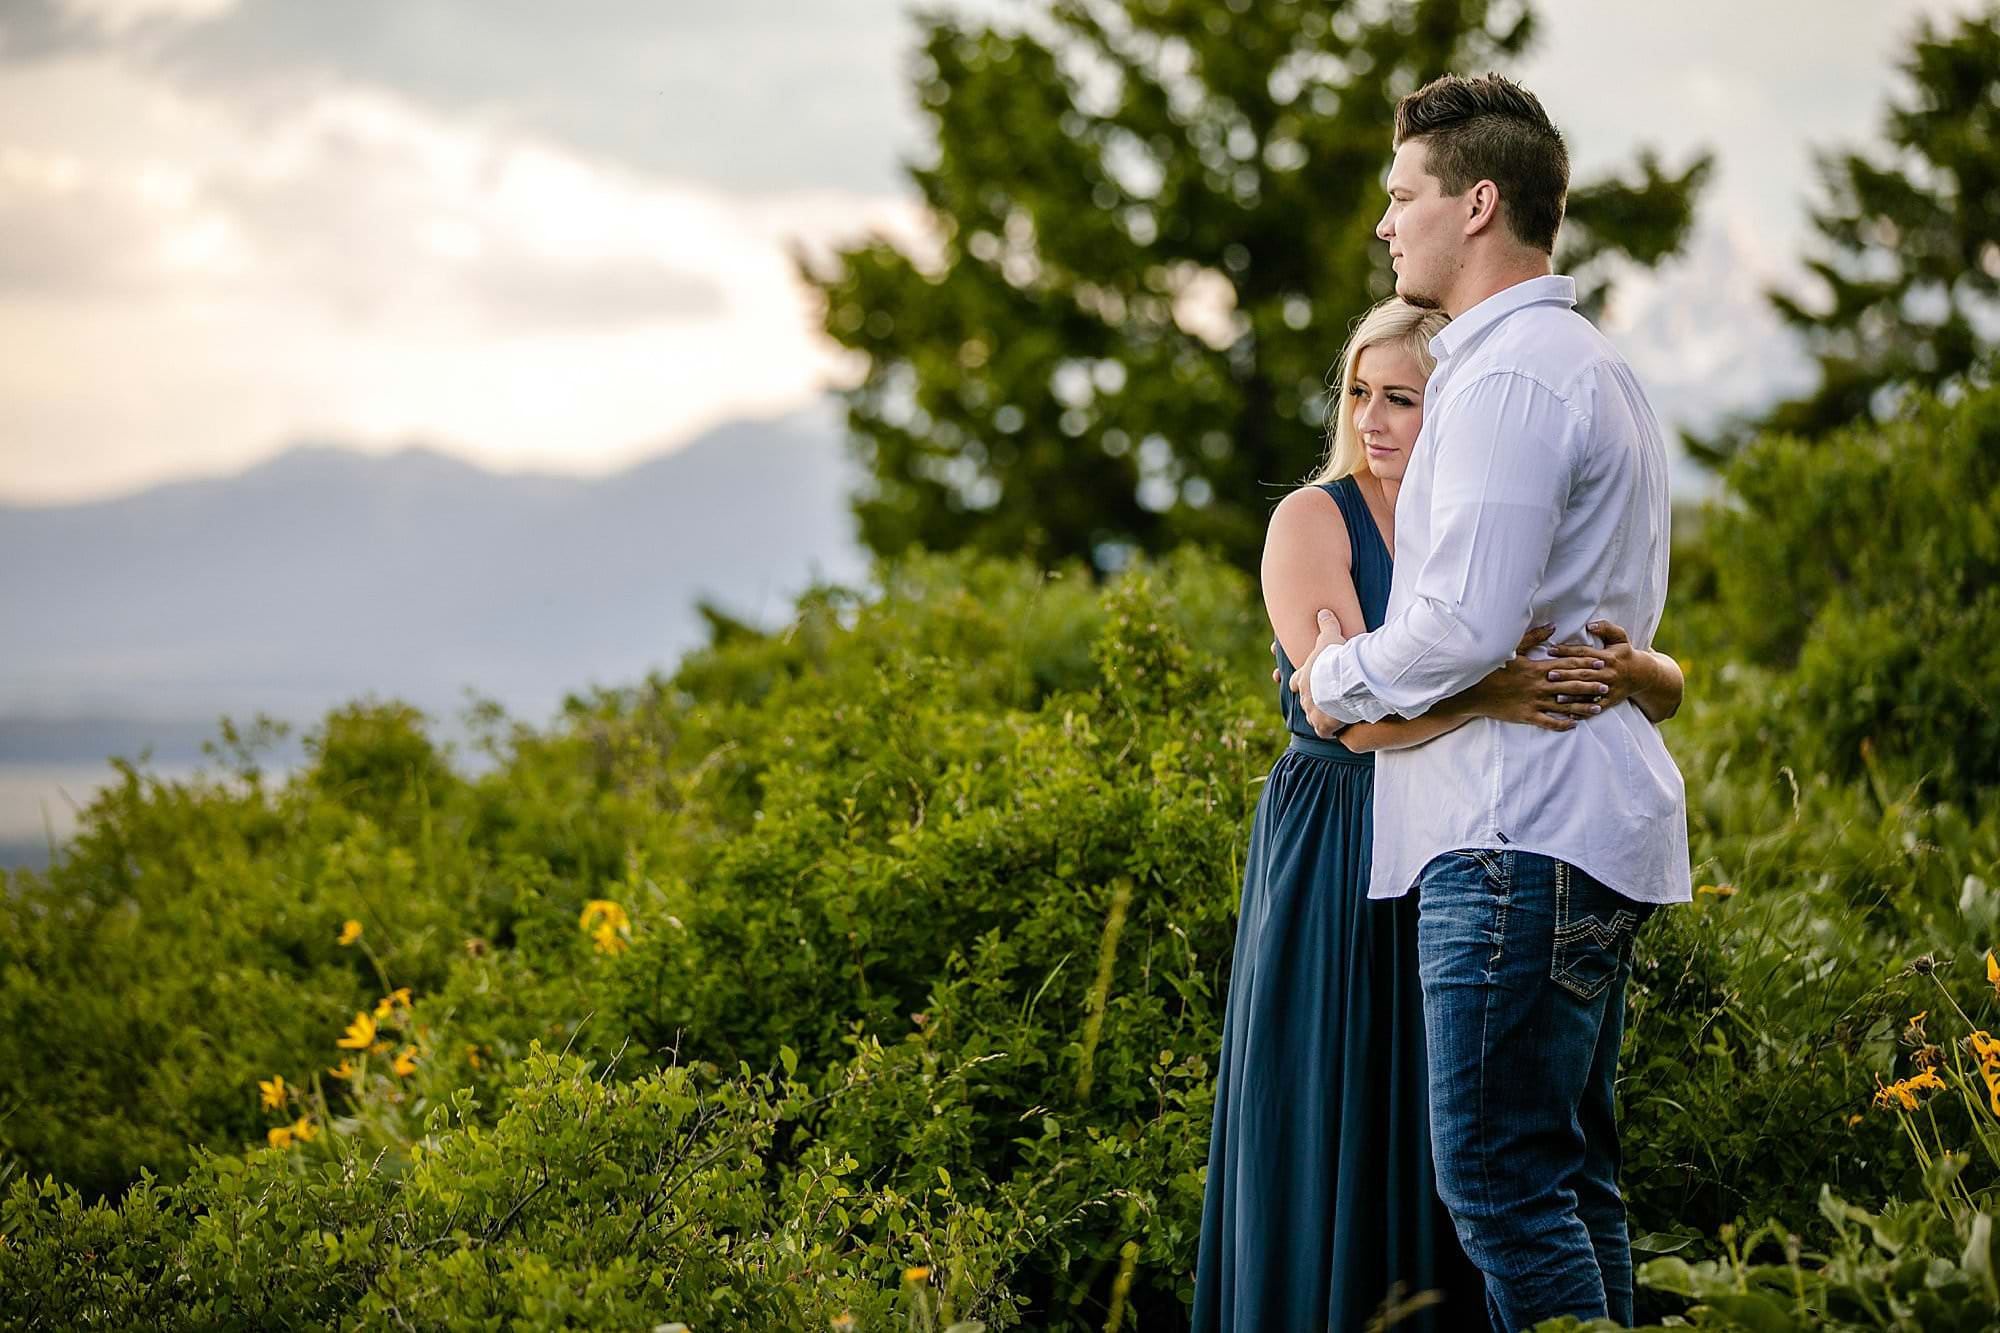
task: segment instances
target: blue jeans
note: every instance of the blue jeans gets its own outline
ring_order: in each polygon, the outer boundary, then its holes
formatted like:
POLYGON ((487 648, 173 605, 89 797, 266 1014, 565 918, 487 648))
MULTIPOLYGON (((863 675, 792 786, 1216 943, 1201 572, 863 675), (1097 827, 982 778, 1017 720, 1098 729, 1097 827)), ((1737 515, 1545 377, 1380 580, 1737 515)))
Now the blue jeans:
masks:
POLYGON ((1504 849, 1452 851, 1431 861, 1419 875, 1419 961, 1428 1045, 1430 1108, 1438 1187, 1466 1252, 1486 1276, 1488 1311, 1496 1333, 1509 1333, 1559 1315, 1632 1322, 1632 1270, 1625 1213, 1617 1182, 1620 1154, 1614 1111, 1614 1086, 1633 936, 1655 905, 1629 900, 1573 866, 1541 854, 1504 849))

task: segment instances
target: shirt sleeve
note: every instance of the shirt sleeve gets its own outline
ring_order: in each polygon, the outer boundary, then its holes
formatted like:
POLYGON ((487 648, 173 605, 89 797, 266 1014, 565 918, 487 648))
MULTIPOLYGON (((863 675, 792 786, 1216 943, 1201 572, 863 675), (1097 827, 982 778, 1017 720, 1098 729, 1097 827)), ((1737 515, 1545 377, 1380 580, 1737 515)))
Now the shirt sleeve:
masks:
POLYGON ((1497 370, 1469 383, 1440 406, 1419 447, 1434 451, 1430 499, 1431 550, 1421 555, 1411 594, 1398 614, 1377 629, 1319 654, 1310 677, 1313 700, 1321 710, 1345 721, 1378 721, 1392 714, 1415 718, 1506 662, 1529 625, 1571 487, 1574 457, 1582 445, 1582 420, 1560 396, 1526 374, 1497 370))

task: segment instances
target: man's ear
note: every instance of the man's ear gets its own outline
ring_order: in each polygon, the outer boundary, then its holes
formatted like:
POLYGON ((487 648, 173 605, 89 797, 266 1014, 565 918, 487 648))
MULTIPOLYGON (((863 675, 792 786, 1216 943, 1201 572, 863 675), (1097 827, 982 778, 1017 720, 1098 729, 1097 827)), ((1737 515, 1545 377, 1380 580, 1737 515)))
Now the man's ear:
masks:
POLYGON ((1501 204, 1500 193, 1497 185, 1491 180, 1482 179, 1473 186, 1466 196, 1466 217, 1463 234, 1468 237, 1478 234, 1499 223, 1501 204))

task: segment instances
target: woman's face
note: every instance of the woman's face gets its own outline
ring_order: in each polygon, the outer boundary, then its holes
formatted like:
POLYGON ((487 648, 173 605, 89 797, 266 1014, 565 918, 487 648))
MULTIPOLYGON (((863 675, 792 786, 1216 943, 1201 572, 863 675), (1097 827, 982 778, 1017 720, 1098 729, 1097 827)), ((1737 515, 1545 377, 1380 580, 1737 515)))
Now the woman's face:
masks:
POLYGON ((1413 353, 1399 345, 1370 345, 1359 352, 1348 403, 1353 426, 1362 444, 1368 468, 1376 478, 1386 481, 1401 481, 1422 423, 1422 397, 1426 379, 1413 353))

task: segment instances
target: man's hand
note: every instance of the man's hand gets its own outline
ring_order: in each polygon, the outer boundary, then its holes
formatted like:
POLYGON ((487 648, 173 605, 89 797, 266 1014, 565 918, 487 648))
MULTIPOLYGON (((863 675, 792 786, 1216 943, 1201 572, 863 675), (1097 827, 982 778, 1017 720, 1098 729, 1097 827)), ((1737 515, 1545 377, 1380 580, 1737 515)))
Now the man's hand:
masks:
POLYGON ((1290 683, 1316 733, 1323 738, 1330 739, 1344 729, 1346 723, 1319 710, 1313 702, 1310 683, 1312 667, 1318 656, 1327 649, 1346 642, 1334 613, 1322 607, 1317 614, 1321 634, 1304 662, 1296 669, 1290 683))

